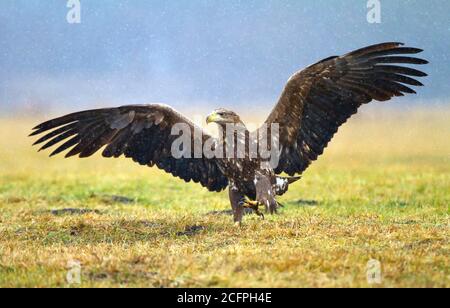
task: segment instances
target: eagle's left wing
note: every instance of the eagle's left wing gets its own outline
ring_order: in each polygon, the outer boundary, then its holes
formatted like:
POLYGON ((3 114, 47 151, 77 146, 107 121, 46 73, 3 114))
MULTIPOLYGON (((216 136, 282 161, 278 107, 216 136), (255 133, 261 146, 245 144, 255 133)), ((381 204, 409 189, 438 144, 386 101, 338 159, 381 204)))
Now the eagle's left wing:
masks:
POLYGON ((426 64, 428 61, 404 55, 421 53, 421 49, 402 47, 402 43, 385 43, 367 47, 339 57, 333 57, 326 59, 299 72, 290 78, 284 90, 278 103, 266 121, 267 126, 275 123, 279 124, 280 132, 279 137, 281 152, 276 170, 277 174, 284 172, 290 175, 301 173, 306 170, 308 166, 320 156, 340 126, 358 111, 359 107, 374 100, 381 101, 386 101, 395 96, 404 96, 404 93, 417 93, 406 85, 423 86, 420 82, 410 77, 423 77, 427 75, 423 72, 396 64, 426 64))

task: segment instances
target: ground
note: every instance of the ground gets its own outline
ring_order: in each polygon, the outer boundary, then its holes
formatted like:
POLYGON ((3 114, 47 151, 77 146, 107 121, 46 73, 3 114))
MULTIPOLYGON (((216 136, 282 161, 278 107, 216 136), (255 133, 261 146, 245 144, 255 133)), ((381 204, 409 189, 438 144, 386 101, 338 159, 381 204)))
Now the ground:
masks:
POLYGON ((267 216, 264 221, 253 215, 246 216, 242 228, 233 225, 226 193, 213 194, 194 184, 188 185, 157 170, 137 166, 126 160, 48 158, 45 153, 37 153, 30 146, 32 139, 24 137, 40 119, 0 119, 0 287, 259 287, 450 287, 449 248, 450 162, 450 111, 440 109, 403 111, 379 108, 354 119, 342 129, 325 154, 280 201, 286 206, 278 216, 267 216), (382 280, 380 285, 368 284, 367 265, 372 258, 381 262, 382 280), (75 260, 81 267, 81 285, 67 283, 67 274, 75 260))

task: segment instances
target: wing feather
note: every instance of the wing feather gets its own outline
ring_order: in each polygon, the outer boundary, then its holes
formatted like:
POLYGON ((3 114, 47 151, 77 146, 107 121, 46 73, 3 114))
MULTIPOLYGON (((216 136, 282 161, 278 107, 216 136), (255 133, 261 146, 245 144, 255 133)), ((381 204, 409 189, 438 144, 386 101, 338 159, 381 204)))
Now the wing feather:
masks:
POLYGON ((374 45, 357 50, 340 57, 331 57, 321 61, 293 75, 289 80, 277 104, 267 119, 266 124, 278 123, 280 128, 280 141, 282 149, 276 173, 286 172, 291 175, 304 172, 310 164, 320 156, 340 127, 353 115, 357 113, 359 107, 374 100, 381 101, 387 101, 397 96, 417 93, 411 86, 424 86, 415 78, 428 76, 423 72, 413 68, 399 65, 424 65, 429 61, 411 56, 422 52, 422 49, 406 47, 401 43, 392 42, 374 45))
MULTIPOLYGON (((74 113, 42 123, 34 128, 31 136, 46 134, 36 141, 35 145, 44 143, 41 150, 60 144, 50 155, 53 156, 70 149, 66 157, 78 156, 82 158, 91 156, 104 147, 103 157, 119 157, 123 155, 142 165, 155 166, 188 182, 192 180, 202 185, 212 191, 221 191, 228 186, 228 180, 222 173, 215 159, 199 158, 188 158, 175 159, 171 153, 171 147, 174 140, 179 137, 171 134, 172 126, 180 123, 187 124, 191 131, 192 139, 195 135, 193 130, 198 128, 189 120, 168 106, 156 105, 139 105, 105 109, 92 110, 74 113)), ((206 142, 211 137, 203 131, 202 142, 206 142)))

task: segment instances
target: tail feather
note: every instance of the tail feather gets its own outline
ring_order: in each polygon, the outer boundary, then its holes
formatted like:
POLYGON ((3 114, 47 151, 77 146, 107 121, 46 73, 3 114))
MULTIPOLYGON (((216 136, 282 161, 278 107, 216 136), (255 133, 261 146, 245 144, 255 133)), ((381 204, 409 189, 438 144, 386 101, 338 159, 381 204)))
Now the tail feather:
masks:
POLYGON ((301 176, 296 176, 298 177, 291 177, 287 178, 288 182, 288 184, 292 184, 300 180, 301 178, 301 176))
POLYGON ((277 176, 274 191, 275 189, 276 195, 280 196, 284 194, 288 191, 289 187, 289 185, 294 183, 300 180, 301 178, 300 176, 296 177, 281 177, 277 176))

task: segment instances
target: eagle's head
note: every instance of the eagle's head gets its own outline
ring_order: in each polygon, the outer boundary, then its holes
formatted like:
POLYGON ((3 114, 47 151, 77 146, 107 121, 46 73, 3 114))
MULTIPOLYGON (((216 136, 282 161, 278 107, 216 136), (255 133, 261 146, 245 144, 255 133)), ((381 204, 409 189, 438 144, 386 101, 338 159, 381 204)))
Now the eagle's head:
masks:
POLYGON ((209 115, 206 120, 207 124, 214 123, 221 125, 232 124, 237 124, 242 123, 242 122, 240 118, 235 112, 224 109, 221 108, 216 110, 209 115))

